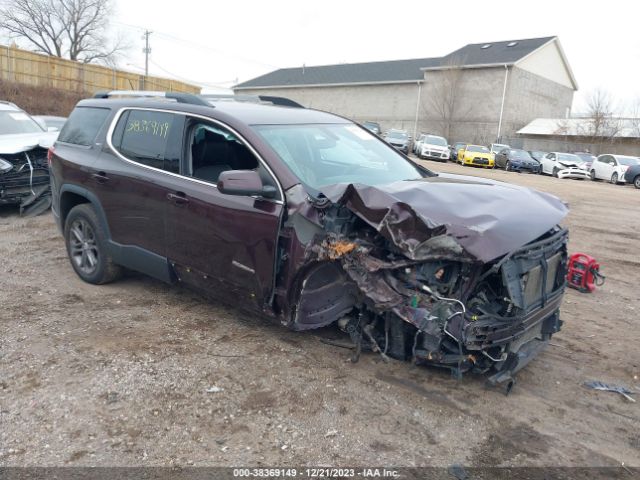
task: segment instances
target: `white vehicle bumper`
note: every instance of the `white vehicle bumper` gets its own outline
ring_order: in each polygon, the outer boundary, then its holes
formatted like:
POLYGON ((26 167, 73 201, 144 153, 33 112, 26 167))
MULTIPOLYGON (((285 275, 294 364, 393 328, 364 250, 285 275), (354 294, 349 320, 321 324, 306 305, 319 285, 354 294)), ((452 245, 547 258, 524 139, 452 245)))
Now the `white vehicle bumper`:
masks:
POLYGON ((573 168, 568 168, 558 171, 558 178, 565 179, 565 178, 574 179, 585 179, 590 178, 589 173, 585 170, 579 168, 575 168, 571 167, 573 168))
POLYGON ((424 147, 420 150, 420 154, 422 157, 429 158, 439 160, 448 160, 450 157, 450 153, 448 150, 444 151, 438 151, 432 150, 428 147, 424 147))

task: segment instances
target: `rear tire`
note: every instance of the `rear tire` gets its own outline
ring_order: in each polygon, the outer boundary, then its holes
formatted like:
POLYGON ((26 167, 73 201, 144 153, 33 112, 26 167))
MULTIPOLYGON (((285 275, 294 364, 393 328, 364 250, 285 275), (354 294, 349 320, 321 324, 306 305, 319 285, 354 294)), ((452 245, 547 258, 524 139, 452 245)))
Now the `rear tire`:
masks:
POLYGON ((611 177, 611 178, 610 182, 615 185, 616 184, 617 184, 619 179, 618 174, 617 172, 614 172, 611 177))
POLYGON ((81 204, 72 208, 65 221, 64 234, 65 242, 70 262, 74 270, 81 279, 88 283, 95 284, 103 284, 111 282, 118 278, 122 272, 122 267, 114 263, 108 251, 106 235, 94 209, 90 204, 81 204))

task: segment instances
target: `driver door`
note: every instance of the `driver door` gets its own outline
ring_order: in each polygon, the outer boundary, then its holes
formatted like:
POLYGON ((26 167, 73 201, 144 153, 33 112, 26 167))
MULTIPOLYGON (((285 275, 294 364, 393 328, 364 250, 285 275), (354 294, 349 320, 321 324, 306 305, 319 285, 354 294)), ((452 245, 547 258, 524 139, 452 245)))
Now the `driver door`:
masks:
POLYGON ((240 306, 261 309, 270 298, 273 284, 278 238, 283 207, 281 192, 276 180, 240 136, 224 125, 215 121, 187 117, 180 176, 176 180, 175 189, 168 197, 166 220, 167 256, 182 281, 203 289, 213 296, 238 302, 240 306), (277 200, 241 195, 229 195, 219 192, 216 185, 220 173, 228 170, 257 170, 264 183, 278 187, 277 200))

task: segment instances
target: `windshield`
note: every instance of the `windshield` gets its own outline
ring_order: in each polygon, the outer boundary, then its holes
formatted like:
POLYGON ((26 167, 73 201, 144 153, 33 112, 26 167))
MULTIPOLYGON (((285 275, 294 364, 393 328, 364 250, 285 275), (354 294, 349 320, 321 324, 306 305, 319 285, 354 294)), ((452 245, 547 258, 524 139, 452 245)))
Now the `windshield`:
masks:
POLYGON ((352 124, 320 124, 316 125, 259 125, 254 128, 298 178, 307 186, 317 190, 324 186, 340 183, 356 183, 371 185, 391 183, 395 181, 419 179, 423 177, 419 170, 390 147, 371 134, 352 124))
POLYGON ((509 148, 509 145, 503 144, 492 144, 492 149, 490 149, 494 152, 497 152, 503 149, 508 148, 509 148))
POLYGON ((43 130, 31 117, 24 112, 20 111, 0 111, 0 135, 12 134, 35 133, 41 133, 43 130))
POLYGON ((481 146, 470 145, 467 147, 467 151, 481 153, 490 153, 489 149, 487 147, 481 146))
POLYGON ((403 140, 407 138, 407 133, 402 131, 389 131, 387 134, 387 138, 403 139, 403 140))
POLYGON ((558 153, 558 160, 560 161, 573 162, 578 163, 582 163, 582 160, 577 155, 571 154, 562 153, 558 153))
POLYGON ((530 155, 527 151, 515 149, 516 150, 511 150, 511 154, 514 159, 523 160, 532 160, 532 158, 530 155))
POLYGON ((587 162, 592 162, 595 158, 596 157, 592 155, 587 153, 578 153, 576 154, 582 161, 587 162))
POLYGON ((617 159, 620 165, 631 166, 640 164, 640 159, 636 158, 637 157, 621 156, 616 156, 617 159))
POLYGON ((443 146, 447 147, 447 140, 442 137, 428 135, 427 137, 426 135, 424 142, 430 145, 443 146))
POLYGON ((534 159, 540 159, 546 155, 547 153, 548 152, 540 151, 531 151, 529 152, 534 159))

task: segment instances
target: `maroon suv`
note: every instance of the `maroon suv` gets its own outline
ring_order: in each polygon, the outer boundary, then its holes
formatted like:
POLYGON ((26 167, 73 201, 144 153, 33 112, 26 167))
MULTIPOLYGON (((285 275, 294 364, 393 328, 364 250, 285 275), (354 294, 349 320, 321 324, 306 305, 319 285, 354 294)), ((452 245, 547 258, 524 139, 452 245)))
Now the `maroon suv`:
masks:
POLYGON ((235 102, 208 102, 197 96, 167 94, 165 98, 100 98, 81 101, 70 116, 50 154, 53 210, 64 236, 72 267, 83 280, 99 285, 116 279, 124 266, 170 283, 179 281, 277 320, 295 330, 313 329, 335 323, 350 335, 358 353, 367 348, 386 356, 446 367, 458 375, 467 371, 489 373, 491 382, 513 382, 512 375, 532 358, 560 328, 559 310, 565 285, 567 231, 558 226, 568 210, 555 196, 504 183, 471 177, 434 173, 413 162, 364 128, 344 118, 315 110, 235 102))

